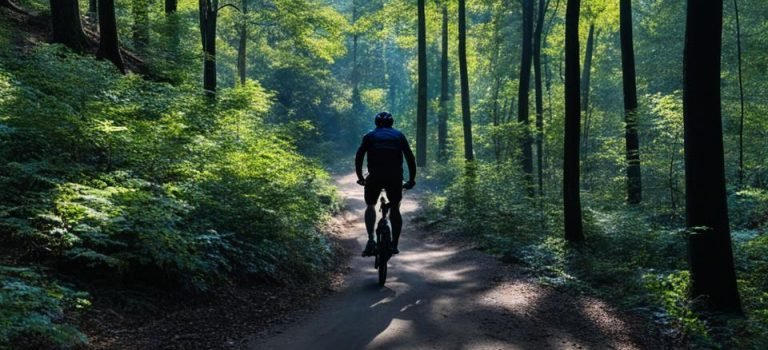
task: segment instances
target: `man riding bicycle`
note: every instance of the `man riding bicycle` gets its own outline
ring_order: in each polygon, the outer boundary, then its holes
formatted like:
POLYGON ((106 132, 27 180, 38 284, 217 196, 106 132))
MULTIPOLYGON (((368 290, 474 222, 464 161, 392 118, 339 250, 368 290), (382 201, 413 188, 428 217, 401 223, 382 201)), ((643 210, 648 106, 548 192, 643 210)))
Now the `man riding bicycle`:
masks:
POLYGON ((355 166, 358 179, 357 183, 365 187, 364 196, 367 207, 365 214, 365 222, 368 235, 368 241, 362 255, 371 256, 375 254, 376 246, 373 236, 376 217, 375 205, 383 188, 392 205, 390 214, 393 236, 392 254, 399 253, 398 246, 402 225, 402 218, 399 209, 403 188, 409 189, 414 187, 416 170, 415 158, 406 138, 402 133, 392 127, 394 120, 391 114, 387 112, 380 112, 375 117, 376 128, 365 135, 355 157, 355 166), (409 173, 409 181, 403 184, 403 155, 407 162, 409 173), (363 157, 367 154, 368 177, 363 177, 362 169, 363 157))

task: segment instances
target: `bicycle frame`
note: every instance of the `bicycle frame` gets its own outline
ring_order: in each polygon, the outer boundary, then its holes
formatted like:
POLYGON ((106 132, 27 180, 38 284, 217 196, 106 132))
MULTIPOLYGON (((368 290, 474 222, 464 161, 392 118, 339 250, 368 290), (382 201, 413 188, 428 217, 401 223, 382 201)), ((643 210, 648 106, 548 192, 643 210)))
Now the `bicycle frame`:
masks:
POLYGON ((375 255, 374 267, 378 269, 379 277, 379 285, 383 286, 386 280, 387 270, 387 263, 392 255, 391 249, 392 237, 392 232, 388 216, 392 204, 386 200, 385 196, 381 194, 380 201, 380 210, 382 213, 382 217, 379 221, 376 228, 377 251, 375 255))

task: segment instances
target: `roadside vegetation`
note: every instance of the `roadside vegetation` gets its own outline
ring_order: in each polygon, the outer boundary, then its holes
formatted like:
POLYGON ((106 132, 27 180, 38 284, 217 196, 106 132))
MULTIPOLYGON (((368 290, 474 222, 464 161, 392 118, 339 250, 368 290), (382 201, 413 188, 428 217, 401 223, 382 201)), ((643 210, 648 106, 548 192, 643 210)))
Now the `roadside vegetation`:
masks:
POLYGON ((88 346, 90 340, 78 323, 106 289, 125 291, 149 287, 165 295, 202 296, 224 288, 290 286, 326 275, 336 262, 330 236, 321 232, 327 219, 342 208, 330 175, 351 172, 354 150, 376 113, 389 110, 417 153, 419 187, 429 187, 424 206, 428 222, 469 238, 504 261, 524 267, 542 282, 579 293, 598 294, 650 319, 675 344, 699 348, 768 349, 768 178, 767 97, 768 35, 765 1, 591 0, 454 1, 364 0, 0 0, 0 348, 88 346))
POLYGON ((177 83, 157 82, 135 74, 121 75, 110 62, 73 53, 60 45, 47 44, 16 46, 26 34, 11 26, 14 21, 2 17, 0 48, 0 221, 0 348, 38 338, 41 346, 72 346, 86 342, 88 338, 69 322, 88 307, 93 296, 83 291, 106 287, 148 286, 199 293, 240 281, 280 284, 315 278, 332 267, 330 242, 320 231, 326 217, 340 207, 330 176, 319 163, 298 153, 293 128, 264 121, 275 116, 275 95, 253 80, 239 87, 220 89, 216 103, 203 99, 198 88, 186 80, 177 83))

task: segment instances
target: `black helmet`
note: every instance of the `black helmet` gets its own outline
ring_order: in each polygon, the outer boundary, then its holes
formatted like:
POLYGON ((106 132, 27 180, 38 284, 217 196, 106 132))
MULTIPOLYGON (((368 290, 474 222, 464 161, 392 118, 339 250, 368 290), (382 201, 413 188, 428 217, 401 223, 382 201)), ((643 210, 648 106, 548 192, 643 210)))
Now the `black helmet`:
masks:
POLYGON ((391 114, 385 111, 382 111, 375 116, 375 125, 378 127, 384 126, 385 127, 390 127, 394 124, 394 120, 391 114))

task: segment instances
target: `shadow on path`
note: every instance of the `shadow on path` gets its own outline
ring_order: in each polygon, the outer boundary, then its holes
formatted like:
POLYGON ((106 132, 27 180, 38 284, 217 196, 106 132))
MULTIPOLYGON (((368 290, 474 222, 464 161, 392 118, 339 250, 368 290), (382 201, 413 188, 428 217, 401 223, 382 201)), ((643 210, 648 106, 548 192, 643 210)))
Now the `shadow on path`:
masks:
MULTIPOLYGON (((522 349, 643 348, 635 335, 598 300, 564 295, 530 281, 488 256, 475 250, 438 243, 428 243, 418 240, 415 229, 409 220, 417 206, 413 199, 406 196, 402 209, 405 220, 401 249, 402 253, 391 260, 386 287, 378 286, 372 258, 353 257, 341 292, 320 302, 317 308, 295 324, 270 337, 251 341, 247 348, 254 349, 522 349)), ((362 249, 365 239, 362 217, 362 189, 356 186, 352 175, 338 179, 339 185, 347 198, 348 210, 352 212, 350 226, 344 236, 344 245, 362 249)))

